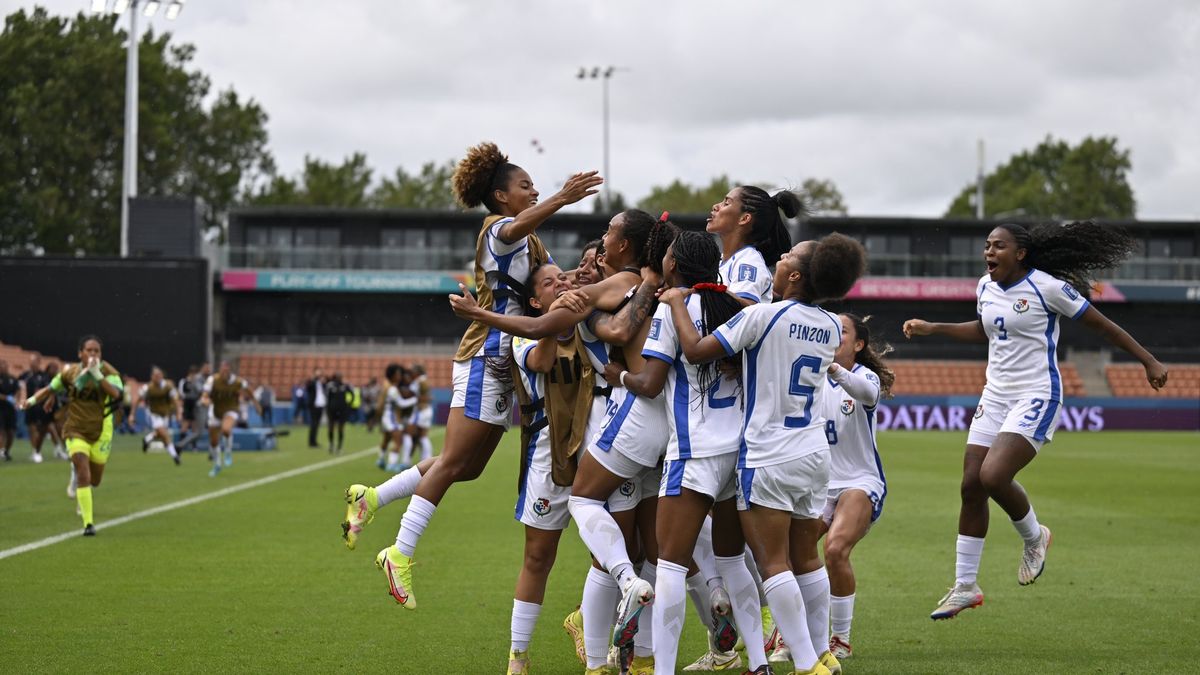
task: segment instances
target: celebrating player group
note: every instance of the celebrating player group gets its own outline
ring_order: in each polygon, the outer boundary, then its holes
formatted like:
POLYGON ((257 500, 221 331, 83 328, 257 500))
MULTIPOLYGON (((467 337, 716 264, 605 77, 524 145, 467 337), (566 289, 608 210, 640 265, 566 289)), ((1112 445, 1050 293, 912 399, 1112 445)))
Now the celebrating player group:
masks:
MULTIPOLYGON (((589 244, 577 269, 564 271, 535 233, 557 210, 595 194, 603 179, 594 172, 577 173, 543 202, 529 175, 489 142, 470 149, 453 176, 454 194, 464 207, 488 209, 476 245, 475 292, 449 296, 454 313, 471 321, 454 359, 452 400, 443 451, 373 487, 357 484, 347 489, 344 537, 350 549, 381 507, 411 496, 395 541, 375 558, 397 604, 416 610, 413 560, 420 539, 453 484, 478 478, 519 409, 522 463, 514 517, 525 526, 525 557, 514 592, 508 674, 532 672, 529 648, 562 532, 572 518, 592 556, 577 610, 563 622, 586 673, 676 673, 679 641, 689 601, 709 637, 709 649, 683 671, 742 670, 751 673, 838 674, 852 652, 850 636, 857 584, 848 557, 882 513, 889 490, 876 444, 875 411, 896 380, 866 318, 824 311, 820 304, 843 298, 866 271, 866 253, 857 241, 837 233, 793 245, 784 222, 803 208, 796 194, 737 186, 712 208, 705 233, 680 231, 668 219, 633 209, 614 214, 601 240, 589 244)), ((904 336, 942 335, 990 344, 986 384, 966 445, 954 584, 931 616, 947 619, 984 601, 976 577, 988 524, 989 498, 1001 505, 1024 540, 1017 582, 1032 584, 1043 571, 1051 537, 1015 476, 1050 442, 1063 403, 1056 348, 1063 318, 1078 320, 1142 362, 1151 386, 1164 386, 1168 372, 1143 346, 1089 304, 1090 272, 1116 265, 1132 252, 1133 240, 1122 232, 1088 222, 1030 227, 1001 224, 983 242, 987 272, 978 282, 978 317, 961 324, 905 321, 904 336)))

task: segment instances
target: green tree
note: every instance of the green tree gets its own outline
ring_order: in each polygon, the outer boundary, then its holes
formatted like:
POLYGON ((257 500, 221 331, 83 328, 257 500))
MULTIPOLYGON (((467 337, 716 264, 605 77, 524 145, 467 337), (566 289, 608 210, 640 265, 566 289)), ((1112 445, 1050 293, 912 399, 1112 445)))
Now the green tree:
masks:
POLYGON ((304 167, 296 180, 281 176, 273 176, 270 181, 248 200, 255 205, 286 205, 364 207, 371 205, 370 189, 373 171, 367 164, 366 156, 362 153, 355 153, 338 165, 305 156, 304 167))
POLYGON ((615 214, 627 210, 629 207, 623 194, 616 191, 611 191, 611 204, 605 204, 602 198, 603 193, 596 198, 592 200, 592 207, 593 213, 600 214, 615 214))
POLYGON ((845 216, 848 212, 842 195, 834 183, 829 179, 822 180, 810 178, 803 182, 800 191, 806 210, 810 215, 819 216, 845 216))
MULTIPOLYGON (((115 31, 116 17, 79 14, 72 19, 51 16, 41 7, 30 12, 20 10, 6 17, 0 43, 0 175, 0 250, 23 251, 114 253, 118 251, 124 132, 125 31, 115 31)), ((139 45, 139 161, 137 181, 139 195, 196 197, 205 201, 208 225, 217 225, 245 187, 271 171, 272 161, 266 148, 265 113, 253 100, 243 101, 231 90, 218 93, 210 107, 204 107, 212 84, 204 74, 188 69, 195 52, 192 46, 171 44, 171 35, 146 32, 139 45)))
POLYGON ((371 195, 371 201, 374 206, 385 208, 406 208, 436 210, 453 210, 458 208, 451 189, 451 178, 457 163, 454 159, 441 164, 430 162, 425 163, 418 174, 410 174, 401 167, 397 168, 393 177, 385 177, 371 195))
POLYGON ((730 189, 738 183, 732 181, 724 174, 713 179, 707 186, 693 187, 677 179, 665 186, 654 186, 648 195, 637 203, 638 208, 652 212, 665 210, 675 213, 708 213, 715 204, 723 199, 730 189))
MULTIPOLYGON (((1086 138, 1074 147, 1048 136, 1035 149, 1016 154, 984 179, 985 217, 1000 213, 1014 213, 1035 218, 1134 218, 1136 202, 1126 176, 1131 167, 1129 150, 1119 150, 1117 138, 1108 137, 1086 138)), ((962 189, 945 213, 949 217, 974 217, 976 188, 973 183, 962 189)))

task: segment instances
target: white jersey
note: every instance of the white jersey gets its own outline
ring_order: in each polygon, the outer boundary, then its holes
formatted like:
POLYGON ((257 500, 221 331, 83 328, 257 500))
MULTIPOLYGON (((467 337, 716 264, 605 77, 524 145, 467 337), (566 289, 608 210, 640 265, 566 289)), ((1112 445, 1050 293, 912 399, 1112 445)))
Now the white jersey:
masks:
POLYGON ((773 278, 760 252, 752 246, 746 246, 733 254, 728 260, 721 263, 719 269, 723 280, 729 292, 738 297, 756 302, 769 303, 773 300, 773 278))
POLYGON ((837 316, 818 307, 792 300, 753 305, 743 309, 713 333, 731 356, 743 350, 743 373, 746 400, 743 427, 743 440, 737 468, 758 468, 783 463, 814 453, 828 451, 821 408, 817 403, 828 367, 841 340, 841 323, 837 316))
POLYGON ((830 446, 831 457, 829 489, 835 489, 861 485, 864 479, 876 480, 884 484, 886 491, 886 481, 877 448, 876 437, 875 414, 880 396, 880 384, 878 376, 868 368, 856 363, 850 372, 874 385, 874 393, 865 400, 857 399, 830 377, 824 378, 824 390, 821 399, 825 421, 826 436, 830 446))
POLYGON ((418 400, 408 387, 399 387, 395 385, 389 385, 384 404, 384 416, 394 424, 401 424, 407 421, 403 416, 402 411, 412 408, 418 400))
MULTIPOLYGON (((665 386, 667 419, 671 431, 666 451, 666 460, 710 457, 735 452, 740 448, 743 398, 740 386, 714 370, 716 378, 707 391, 699 391, 698 367, 690 363, 682 353, 669 304, 660 304, 655 312, 642 352, 642 357, 662 360, 669 365, 665 386)), ((699 300, 692 294, 684 298, 690 317, 700 331, 702 309, 699 300)))
MULTIPOLYGON (((535 404, 542 400, 546 393, 545 374, 531 369, 527 366, 527 360, 530 354, 537 345, 538 341, 515 336, 512 343, 513 358, 517 365, 520 373, 520 383, 529 396, 531 404, 535 404)), ((550 431, 548 425, 541 429, 531 438, 528 446, 524 448, 522 462, 528 468, 536 468, 546 471, 552 470, 550 431)), ((531 423, 536 424, 545 418, 545 409, 542 405, 535 413, 531 423)))
MULTIPOLYGON (((508 276, 522 284, 528 284, 530 269, 528 250, 528 237, 523 237, 512 243, 505 243, 499 236, 501 228, 515 219, 510 217, 499 219, 488 227, 485 237, 485 251, 479 264, 486 276, 493 295, 493 311, 502 314, 519 316, 524 314, 522 304, 511 296, 514 292, 509 284, 496 275, 500 273, 508 276)), ((510 354, 512 336, 494 327, 489 327, 483 345, 474 356, 506 357, 510 354)))
POLYGON ((1036 396, 1060 403, 1064 394, 1057 364, 1058 341, 1061 327, 1061 315, 1077 320, 1089 306, 1089 301, 1067 283, 1038 270, 1031 270, 1027 276, 1008 288, 1003 288, 986 274, 980 279, 977 289, 977 313, 989 340, 989 351, 985 390, 1003 399, 1036 396))
POLYGON ((609 361, 608 348, 607 344, 600 340, 589 328, 585 319, 576 326, 595 375, 595 385, 602 388, 609 384, 604 376, 605 367, 609 361))

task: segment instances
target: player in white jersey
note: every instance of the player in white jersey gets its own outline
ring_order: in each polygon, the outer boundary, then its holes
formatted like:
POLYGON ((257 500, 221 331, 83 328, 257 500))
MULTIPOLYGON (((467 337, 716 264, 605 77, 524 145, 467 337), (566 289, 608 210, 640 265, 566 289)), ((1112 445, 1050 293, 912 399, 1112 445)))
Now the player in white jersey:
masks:
MULTIPOLYGON (((348 505, 345 532, 357 531, 372 518, 377 508, 396 499, 412 495, 397 536, 397 544, 380 552, 375 563, 386 575, 393 598, 406 609, 416 609, 411 576, 412 557, 418 541, 434 515, 438 503, 455 482, 473 480, 481 474, 507 428, 511 413, 511 376, 506 375, 511 337, 475 322, 467 329, 455 358, 453 378, 454 388, 442 454, 421 468, 422 464, 399 473, 384 491, 353 484, 344 495, 348 505)), ((531 266, 550 258, 534 231, 560 209, 596 193, 603 180, 595 171, 573 174, 559 191, 541 204, 528 172, 513 163, 491 142, 470 148, 456 168, 451 183, 456 198, 466 209, 483 205, 489 210, 477 241, 474 273, 477 290, 486 309, 501 314, 520 313, 516 297, 526 287, 531 266)))
POLYGON ((748 306, 708 336, 699 337, 679 291, 666 291, 660 300, 669 304, 684 356, 697 363, 742 352, 746 403, 738 465, 738 502, 743 530, 764 576, 763 589, 777 626, 790 648, 797 672, 827 675, 838 663, 828 651, 824 633, 828 625, 828 591, 807 597, 792 570, 815 557, 829 473, 829 449, 820 408, 820 387, 841 340, 841 324, 836 316, 811 303, 843 297, 865 270, 865 253, 860 243, 835 232, 815 242, 802 242, 783 255, 776 267, 773 285, 782 302, 748 306), (813 626, 820 627, 814 639, 813 626))
MULTIPOLYGON (((386 470, 393 474, 410 468, 403 465, 402 449, 405 445, 405 424, 417 402, 417 396, 406 382, 407 373, 401 364, 393 363, 386 367, 385 378, 389 384, 385 394, 382 408, 381 425, 385 439, 383 447, 387 452, 386 470)), ((411 438, 407 438, 408 454, 411 459, 411 438)))
MULTIPOLYGON (((753 580, 742 559, 744 543, 735 505, 735 468, 741 441, 743 396, 739 380, 722 375, 714 361, 695 365, 682 356, 669 305, 660 304, 651 323, 642 354, 648 359, 641 373, 629 373, 618 364, 609 364, 607 375, 640 397, 655 397, 665 391, 669 436, 663 473, 658 490, 657 535, 658 557, 653 618, 655 672, 674 673, 679 641, 687 605, 686 582, 699 532, 709 511, 713 510, 712 543, 721 575, 732 575, 725 581, 741 595, 757 597, 753 580)), ((705 335, 737 313, 742 306, 718 280, 719 250, 710 235, 684 231, 677 236, 662 263, 668 286, 693 289, 683 302, 691 322, 705 335)), ((734 604, 737 623, 752 636, 761 633, 759 609, 754 602, 734 604)), ((746 647, 752 670, 768 667, 761 641, 749 639, 746 647)), ((706 617, 705 627, 733 638, 719 650, 731 650, 737 635, 720 627, 730 625, 727 616, 719 623, 706 617)))
POLYGON ((882 398, 889 395, 896 376, 881 358, 890 350, 889 346, 872 344, 870 329, 865 319, 844 312, 839 317, 843 327, 842 339, 825 380, 822 402, 831 456, 829 488, 822 516, 824 535, 824 565, 803 571, 810 583, 828 585, 831 594, 829 650, 839 660, 852 654, 849 638, 857 583, 848 557, 881 514, 888 489, 876 442, 875 412, 882 398))
POLYGON ((802 202, 794 192, 783 190, 772 196, 757 186, 734 187, 720 202, 713 205, 705 230, 720 237, 723 254, 720 269, 721 278, 731 294, 738 298, 743 306, 760 302, 771 302, 773 298, 772 277, 766 261, 775 261, 792 246, 790 236, 780 214, 790 219, 802 211, 802 202))
POLYGON ((1088 300, 1092 272, 1116 266, 1136 249, 1136 241, 1125 231, 1088 222, 1048 224, 1031 227, 1002 223, 988 234, 983 252, 988 272, 978 282, 977 320, 958 324, 930 323, 914 318, 904 323, 905 336, 941 335, 960 340, 989 343, 987 381, 969 433, 965 453, 956 559, 956 582, 931 615, 934 620, 951 618, 963 610, 981 605, 984 599, 976 580, 988 523, 989 497, 1003 508, 1024 541, 1024 551, 1018 569, 1018 583, 1031 584, 1042 574, 1051 531, 1039 523, 1023 487, 1015 481, 1015 475, 1036 457, 1043 444, 1049 442, 1057 424, 1064 394, 1057 364, 1059 330, 1064 317, 1076 319, 1143 363, 1149 383, 1156 389, 1166 385, 1168 371, 1130 335, 1099 312, 1088 300))

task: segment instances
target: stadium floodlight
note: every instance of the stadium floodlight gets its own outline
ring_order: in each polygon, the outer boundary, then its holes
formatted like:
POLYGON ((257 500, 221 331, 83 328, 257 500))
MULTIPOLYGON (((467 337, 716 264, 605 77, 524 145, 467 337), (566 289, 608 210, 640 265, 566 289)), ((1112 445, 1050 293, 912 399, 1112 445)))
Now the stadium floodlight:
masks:
POLYGON ((183 7, 183 2, 180 0, 174 0, 167 8, 165 15, 166 19, 171 20, 176 19, 183 7))
POLYGON ((576 75, 576 79, 600 79, 602 83, 602 102, 603 148, 603 209, 611 208, 609 157, 609 105, 608 82, 617 70, 630 70, 610 65, 606 67, 580 67, 576 75))
POLYGON ((120 14, 124 12, 129 8, 131 0, 115 0, 112 12, 115 14, 120 14))
POLYGON ((160 3, 158 0, 149 0, 145 6, 144 12, 144 16, 148 18, 153 17, 157 11, 159 7, 160 3))
POLYGON ((91 7, 91 11, 94 13, 106 13, 107 9, 107 0, 92 0, 91 7))

